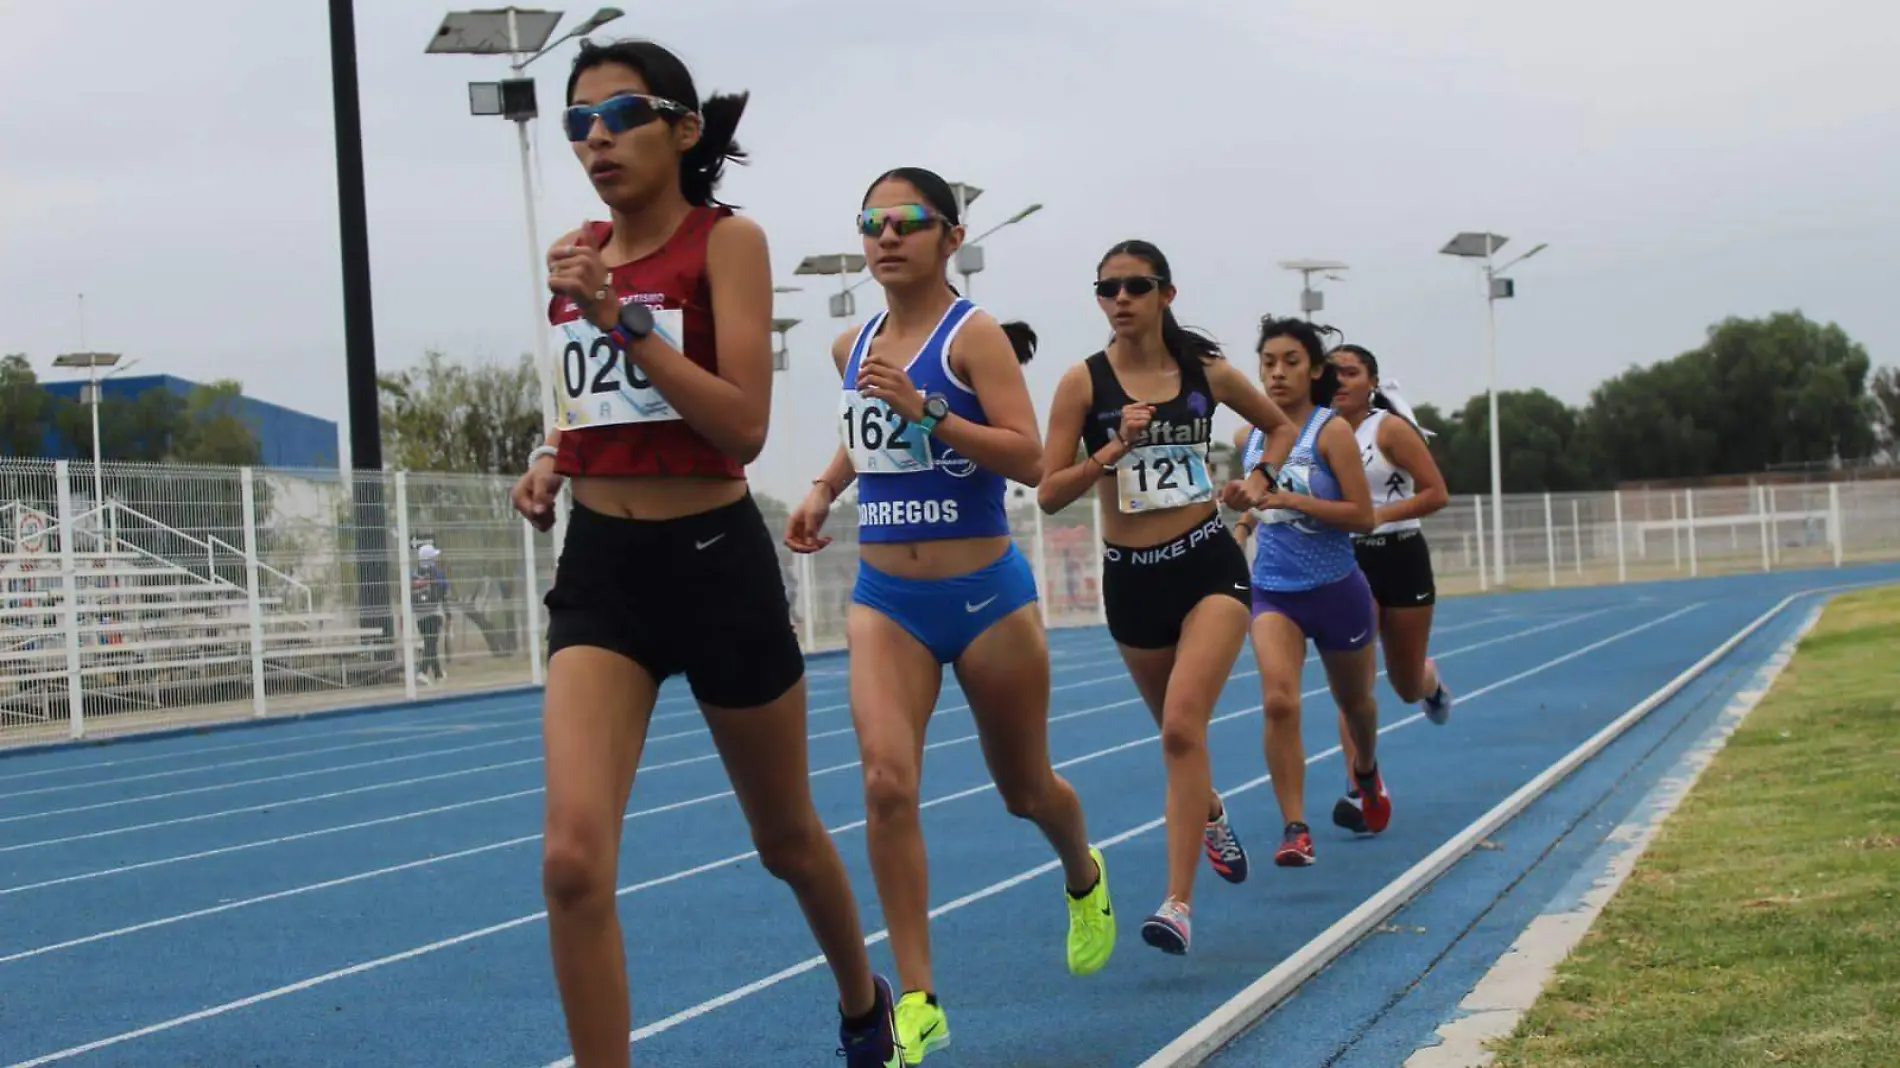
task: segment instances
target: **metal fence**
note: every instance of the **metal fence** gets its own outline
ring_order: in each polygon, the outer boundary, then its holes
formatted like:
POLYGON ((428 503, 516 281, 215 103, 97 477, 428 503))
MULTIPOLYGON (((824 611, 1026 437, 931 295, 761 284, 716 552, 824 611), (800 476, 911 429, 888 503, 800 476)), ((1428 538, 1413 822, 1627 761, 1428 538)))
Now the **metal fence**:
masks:
MULTIPOLYGON (((0 746, 535 685, 543 681, 541 598, 553 578, 555 541, 518 518, 507 501, 512 479, 484 476, 106 464, 100 469, 59 461, 0 459, 0 746), (424 545, 437 549, 436 572, 418 571, 424 545)), ((1900 481, 1507 497, 1503 517, 1503 582, 1510 588, 1604 584, 1900 557, 1900 481)), ((1087 626, 1102 619, 1097 502, 1088 496, 1054 516, 1042 515, 1026 487, 1011 487, 1013 532, 1033 563, 1050 627, 1087 626)), ((841 648, 856 560, 854 509, 840 506, 826 528, 836 541, 815 557, 779 549, 791 618, 808 653, 841 648)), ((1498 586, 1489 500, 1463 496, 1425 523, 1441 592, 1453 596, 1498 586)), ((786 506, 761 497, 769 521, 782 530, 786 506)))

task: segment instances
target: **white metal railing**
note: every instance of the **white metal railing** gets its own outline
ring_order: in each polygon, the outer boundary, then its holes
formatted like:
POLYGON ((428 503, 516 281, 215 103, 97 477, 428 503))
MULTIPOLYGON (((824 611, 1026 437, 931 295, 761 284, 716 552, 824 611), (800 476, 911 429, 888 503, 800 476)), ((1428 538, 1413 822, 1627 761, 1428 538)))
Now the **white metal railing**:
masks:
MULTIPOLYGON (((90 500, 91 473, 53 460, 0 461, 0 744, 143 729, 155 723, 213 720, 541 683, 542 598, 553 578, 554 542, 522 521, 507 503, 511 478, 461 475, 104 465, 105 505, 90 500), (408 584, 424 541, 439 548, 451 592, 438 617, 417 609, 408 584)), ((1509 588, 1593 585, 1900 558, 1900 480, 1505 497, 1502 578, 1509 588)), ((1034 567, 1050 627, 1101 623, 1099 520, 1093 495, 1046 517, 1025 487, 1011 487, 1010 508, 1015 535, 1034 567)), ((840 649, 857 564, 855 510, 841 504, 826 527, 834 544, 811 557, 778 549, 791 617, 808 652, 840 649)), ((1497 587, 1490 498, 1462 495, 1425 522, 1439 588, 1449 596, 1497 587)), ((775 533, 785 522, 786 504, 755 488, 775 533)))

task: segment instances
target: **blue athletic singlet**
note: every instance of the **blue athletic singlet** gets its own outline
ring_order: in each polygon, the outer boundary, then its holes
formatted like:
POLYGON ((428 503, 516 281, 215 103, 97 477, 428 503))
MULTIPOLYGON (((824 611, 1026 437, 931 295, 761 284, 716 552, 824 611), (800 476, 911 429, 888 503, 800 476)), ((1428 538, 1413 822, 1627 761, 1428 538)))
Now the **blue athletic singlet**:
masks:
MULTIPOLYGON (((855 386, 859 366, 888 313, 880 312, 859 332, 844 370, 837 427, 840 438, 857 471, 859 542, 900 543, 1007 535, 1011 532, 1004 503, 1006 484, 1004 476, 980 467, 933 436, 925 435, 881 401, 860 395, 855 386)), ((949 361, 951 341, 977 307, 966 298, 957 298, 905 370, 922 393, 943 395, 954 415, 979 424, 988 423, 976 393, 952 372, 949 361)))
MULTIPOLYGON (((1344 578, 1358 566, 1350 534, 1294 509, 1256 510, 1259 518, 1252 584, 1263 590, 1294 591, 1314 589, 1344 578)), ((1318 435, 1335 413, 1328 407, 1314 410, 1282 467, 1278 485, 1281 491, 1332 501, 1344 500, 1338 479, 1317 446, 1318 435)), ((1251 470, 1259 461, 1264 449, 1264 434, 1257 428, 1250 433, 1243 451, 1243 470, 1251 470)))

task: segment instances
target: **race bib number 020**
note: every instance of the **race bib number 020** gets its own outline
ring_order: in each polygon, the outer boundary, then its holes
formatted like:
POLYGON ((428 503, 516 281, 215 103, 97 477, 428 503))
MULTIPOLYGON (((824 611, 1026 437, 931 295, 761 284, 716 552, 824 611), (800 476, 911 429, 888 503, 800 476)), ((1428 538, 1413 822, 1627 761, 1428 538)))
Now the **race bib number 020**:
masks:
POLYGON ((927 435, 881 400, 865 397, 853 388, 841 391, 839 435, 841 442, 859 474, 905 474, 929 471, 933 464, 927 435))
POLYGON ((1154 444, 1136 447, 1117 464, 1117 484, 1120 510, 1124 513, 1142 513, 1170 509, 1209 501, 1214 497, 1206 457, 1201 445, 1154 444))
MULTIPOLYGON (((556 326, 553 333, 554 387, 558 427, 566 429, 680 420, 681 416, 605 333, 583 318, 556 326)), ((681 311, 677 309, 654 310, 653 337, 683 353, 681 311)))

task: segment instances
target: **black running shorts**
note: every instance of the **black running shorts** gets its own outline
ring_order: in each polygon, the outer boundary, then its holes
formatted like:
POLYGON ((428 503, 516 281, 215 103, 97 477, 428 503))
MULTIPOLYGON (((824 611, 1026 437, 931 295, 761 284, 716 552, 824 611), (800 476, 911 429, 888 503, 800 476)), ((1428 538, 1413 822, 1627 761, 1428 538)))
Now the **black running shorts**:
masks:
POLYGON ((1361 571, 1365 574, 1376 602, 1384 608, 1426 607, 1435 604, 1435 583, 1429 547, 1421 530, 1412 528, 1394 532, 1364 536, 1355 540, 1355 554, 1361 571))
POLYGON ((1187 533, 1165 544, 1138 548, 1103 544, 1103 595, 1110 635, 1121 645, 1144 649, 1170 648, 1178 644, 1185 618, 1206 596, 1225 595, 1244 605, 1250 604, 1250 577, 1244 551, 1217 514, 1187 533))
POLYGON ((616 518, 573 504, 553 587, 547 593, 549 656, 574 645, 598 647, 629 657, 659 680, 684 673, 696 700, 711 706, 740 709, 761 706, 781 696, 801 679, 806 666, 790 614, 774 541, 752 496, 704 513, 663 521, 616 518))

